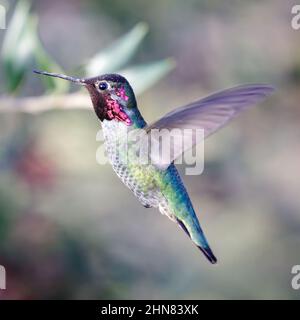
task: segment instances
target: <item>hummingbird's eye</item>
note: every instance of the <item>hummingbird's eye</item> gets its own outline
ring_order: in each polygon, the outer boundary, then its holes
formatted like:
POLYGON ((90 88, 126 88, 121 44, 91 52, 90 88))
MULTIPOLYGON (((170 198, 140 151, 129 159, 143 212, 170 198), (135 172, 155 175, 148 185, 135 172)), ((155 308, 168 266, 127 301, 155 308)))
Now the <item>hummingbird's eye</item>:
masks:
POLYGON ((108 89, 108 83, 106 82, 100 82, 98 86, 100 91, 101 89, 103 91, 108 89))

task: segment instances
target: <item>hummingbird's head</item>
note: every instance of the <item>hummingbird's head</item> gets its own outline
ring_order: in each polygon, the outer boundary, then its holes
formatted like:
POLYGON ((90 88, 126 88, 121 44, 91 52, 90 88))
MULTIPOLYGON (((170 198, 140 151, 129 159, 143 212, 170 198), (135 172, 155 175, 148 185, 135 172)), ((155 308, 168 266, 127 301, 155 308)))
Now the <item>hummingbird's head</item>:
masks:
POLYGON ((119 74, 107 74, 91 78, 82 78, 84 79, 70 77, 65 75, 58 74, 39 71, 33 71, 36 73, 59 78, 73 82, 82 85, 86 87, 90 95, 94 108, 96 114, 101 121, 105 120, 115 120, 123 122, 128 126, 132 124, 131 116, 136 106, 136 99, 132 88, 127 80, 119 74))

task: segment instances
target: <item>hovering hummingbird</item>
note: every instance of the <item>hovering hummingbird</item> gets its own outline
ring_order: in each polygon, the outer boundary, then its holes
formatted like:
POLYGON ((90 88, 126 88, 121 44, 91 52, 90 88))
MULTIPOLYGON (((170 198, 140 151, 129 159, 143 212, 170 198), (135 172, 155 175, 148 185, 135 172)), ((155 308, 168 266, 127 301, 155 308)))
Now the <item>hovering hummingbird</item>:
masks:
POLYGON ((176 168, 174 164, 174 158, 195 145, 195 140, 191 135, 190 144, 174 146, 173 154, 168 163, 142 164, 132 161, 123 162, 120 156, 116 157, 112 150, 112 146, 120 139, 123 133, 122 128, 127 130, 144 129, 149 133, 151 129, 196 128, 203 128, 205 138, 225 125, 228 121, 236 116, 241 111, 252 105, 261 102, 274 91, 272 86, 265 84, 253 84, 239 86, 219 92, 176 109, 148 126, 138 108, 134 92, 130 84, 123 76, 116 74, 107 74, 91 78, 75 78, 64 75, 40 71, 33 71, 39 74, 61 78, 85 86, 90 95, 95 112, 102 124, 107 154, 114 170, 119 177, 146 208, 154 207, 180 226, 211 263, 215 264, 217 260, 210 247, 199 222, 188 194, 176 168))

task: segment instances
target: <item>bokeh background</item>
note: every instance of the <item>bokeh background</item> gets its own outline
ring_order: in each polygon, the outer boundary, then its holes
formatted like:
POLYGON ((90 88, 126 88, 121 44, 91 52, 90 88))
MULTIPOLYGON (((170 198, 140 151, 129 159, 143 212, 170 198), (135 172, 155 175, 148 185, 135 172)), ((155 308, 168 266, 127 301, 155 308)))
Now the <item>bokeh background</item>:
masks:
MULTIPOLYGON (((78 75, 83 63, 132 29, 138 22, 148 23, 149 32, 129 64, 141 65, 171 56, 177 67, 138 96, 138 102, 145 119, 152 121, 174 108, 217 90, 242 83, 267 82, 277 86, 277 92, 264 103, 246 112, 208 140, 205 145, 205 170, 201 176, 182 176, 204 229, 219 260, 217 267, 210 265, 176 225, 153 209, 145 209, 116 177, 110 166, 96 164, 95 155, 99 143, 95 138, 100 125, 92 110, 51 110, 35 113, 18 111, 18 105, 30 97, 52 97, 41 84, 41 79, 31 73, 37 62, 27 60, 17 89, 7 85, 9 74, 13 74, 2 60, 1 72, 0 125, 0 262, 7 269, 7 291, 0 291, 0 299, 42 299, 46 298, 69 299, 211 299, 299 299, 300 293, 291 288, 291 267, 300 263, 300 176, 299 171, 300 149, 300 111, 299 107, 300 61, 300 32, 291 28, 291 11, 294 1, 257 1, 167 0, 159 1, 119 0, 113 1, 72 0, 32 1, 31 13, 38 17, 38 33, 45 50, 67 74, 78 75), (14 111, 2 110, 9 101, 14 111)), ((8 22, 14 11, 15 1, 1 1, 8 9, 8 22)), ((0 31, 0 45, 4 40, 8 29, 0 31)))

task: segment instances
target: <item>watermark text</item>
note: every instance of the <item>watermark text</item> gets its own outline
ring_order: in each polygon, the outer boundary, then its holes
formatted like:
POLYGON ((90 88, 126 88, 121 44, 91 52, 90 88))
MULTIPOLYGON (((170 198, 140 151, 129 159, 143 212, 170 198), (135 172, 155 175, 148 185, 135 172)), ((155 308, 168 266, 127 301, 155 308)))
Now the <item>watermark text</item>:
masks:
POLYGON ((294 5, 292 8, 291 12, 293 16, 291 21, 291 25, 294 30, 299 30, 300 28, 300 4, 298 5, 294 5))
POLYGON ((291 272, 294 276, 292 278, 291 285, 294 290, 299 290, 300 288, 300 265, 294 265, 292 268, 291 272))
POLYGON ((186 175, 199 175, 203 173, 204 167, 204 130, 199 128, 184 128, 160 129, 154 128, 149 131, 142 129, 133 129, 129 130, 127 126, 120 124, 120 127, 108 132, 99 131, 96 136, 96 141, 102 142, 96 152, 96 160, 98 164, 105 164, 109 162, 125 165, 152 165, 163 170, 168 168, 171 163, 180 164, 187 164, 185 171, 186 175))
POLYGON ((5 290, 6 288, 6 271, 4 267, 5 266, 0 265, 0 290, 5 290))
POLYGON ((0 29, 6 29, 6 8, 2 5, 0 3, 0 29))

